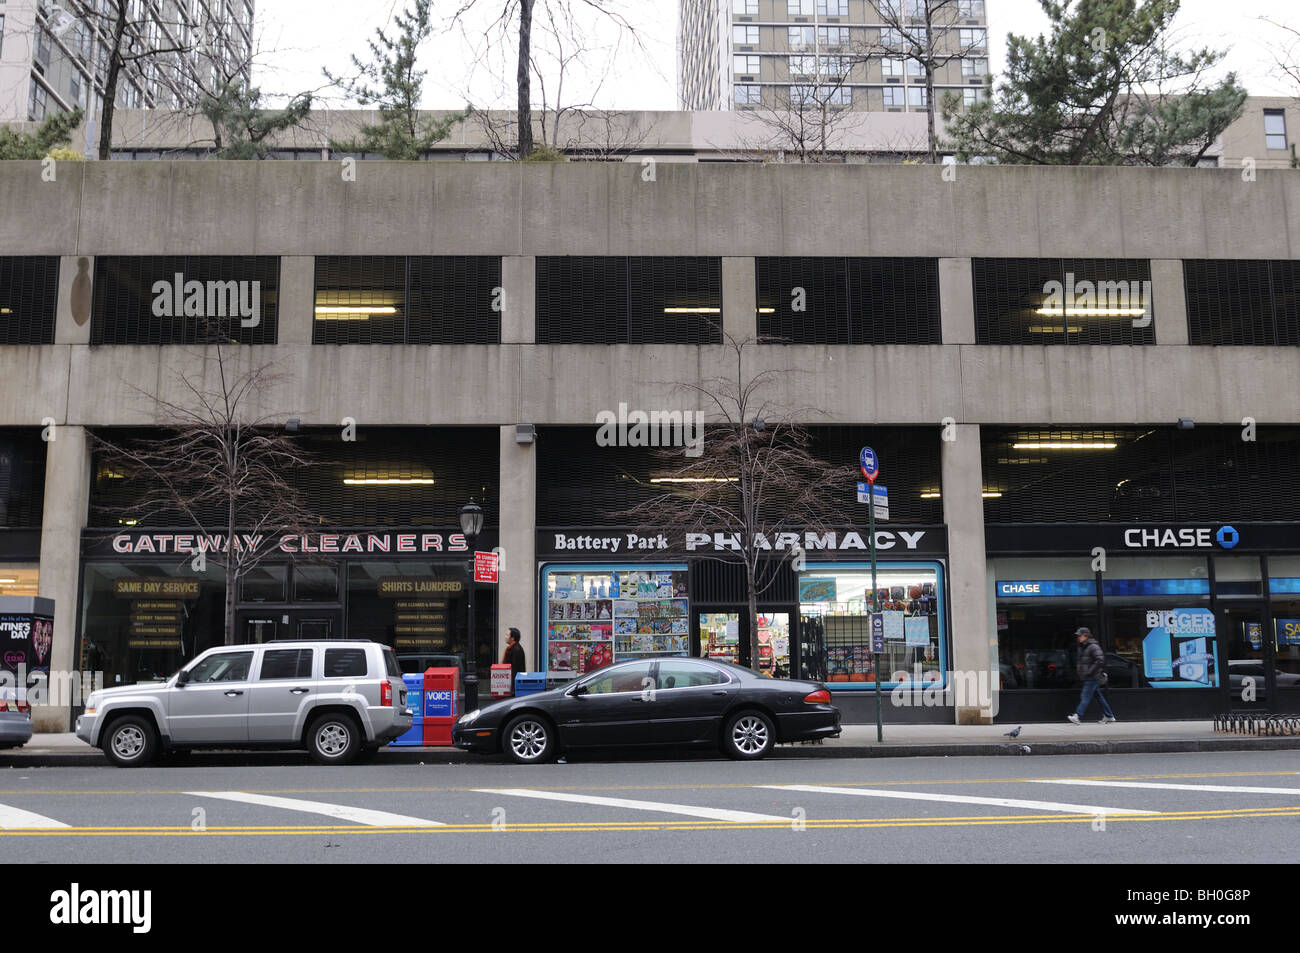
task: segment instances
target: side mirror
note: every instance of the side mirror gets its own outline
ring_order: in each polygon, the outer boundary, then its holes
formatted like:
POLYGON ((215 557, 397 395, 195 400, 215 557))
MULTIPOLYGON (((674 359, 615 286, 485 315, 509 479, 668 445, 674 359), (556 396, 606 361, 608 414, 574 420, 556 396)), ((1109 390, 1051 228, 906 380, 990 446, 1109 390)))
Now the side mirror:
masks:
POLYGON ((176 683, 177 687, 183 687, 189 682, 190 678, 189 672, 186 670, 181 670, 178 674, 176 683))
POLYGON ((569 693, 571 697, 579 697, 587 694, 587 688, 582 684, 571 689, 569 693))

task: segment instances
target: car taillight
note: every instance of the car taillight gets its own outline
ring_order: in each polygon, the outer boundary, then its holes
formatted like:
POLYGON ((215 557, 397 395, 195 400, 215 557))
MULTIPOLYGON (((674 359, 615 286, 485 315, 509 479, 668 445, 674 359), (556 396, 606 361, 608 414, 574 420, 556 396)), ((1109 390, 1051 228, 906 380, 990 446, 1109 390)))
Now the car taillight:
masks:
POLYGON ((809 704, 828 703, 832 700, 829 691, 825 689, 821 689, 805 696, 803 702, 809 704))
POLYGON ((30 713, 30 704, 22 702, 18 702, 16 708, 21 713, 30 713))
POLYGON ((391 707, 393 703, 392 683, 386 680, 381 683, 381 705, 387 707, 391 707))

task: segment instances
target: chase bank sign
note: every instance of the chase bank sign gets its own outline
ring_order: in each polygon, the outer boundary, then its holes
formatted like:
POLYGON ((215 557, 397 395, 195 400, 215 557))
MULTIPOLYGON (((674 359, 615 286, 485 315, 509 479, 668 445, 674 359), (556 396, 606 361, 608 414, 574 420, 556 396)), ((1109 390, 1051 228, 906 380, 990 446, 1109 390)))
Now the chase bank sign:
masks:
POLYGON ((1134 527, 1125 529, 1123 534, 1124 546, 1129 549, 1210 549, 1216 547, 1231 551, 1240 541, 1240 533, 1229 524, 1218 527, 1189 527, 1173 528, 1169 527, 1151 528, 1134 527))

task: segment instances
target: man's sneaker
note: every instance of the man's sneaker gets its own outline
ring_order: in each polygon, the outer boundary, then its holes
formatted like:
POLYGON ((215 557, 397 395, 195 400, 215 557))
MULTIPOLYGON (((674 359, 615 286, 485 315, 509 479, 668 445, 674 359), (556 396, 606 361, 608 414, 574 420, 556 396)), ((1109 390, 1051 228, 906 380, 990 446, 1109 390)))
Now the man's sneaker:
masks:
POLYGON ((1118 720, 1112 716, 1105 716, 1100 719, 1099 724, 1115 723, 1118 720))
POLYGON ((1078 715, 1073 713, 1067 716, 1067 720, 1074 724, 1079 725, 1082 724, 1078 715))

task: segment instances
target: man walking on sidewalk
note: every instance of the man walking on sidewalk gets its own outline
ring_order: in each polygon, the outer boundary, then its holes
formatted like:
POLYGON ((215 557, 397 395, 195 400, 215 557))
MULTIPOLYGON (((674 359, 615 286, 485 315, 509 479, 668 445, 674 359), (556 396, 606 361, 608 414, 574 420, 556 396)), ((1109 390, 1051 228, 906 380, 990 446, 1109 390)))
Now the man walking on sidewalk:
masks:
POLYGON ((1116 721, 1102 690, 1108 679, 1105 669, 1105 655, 1099 644, 1093 637, 1089 627, 1080 627, 1075 634, 1079 647, 1077 663, 1077 673, 1082 685, 1081 699, 1075 713, 1068 715, 1066 719, 1075 724, 1081 724, 1081 719, 1095 695, 1099 702, 1103 712, 1101 724, 1112 723, 1116 721))

